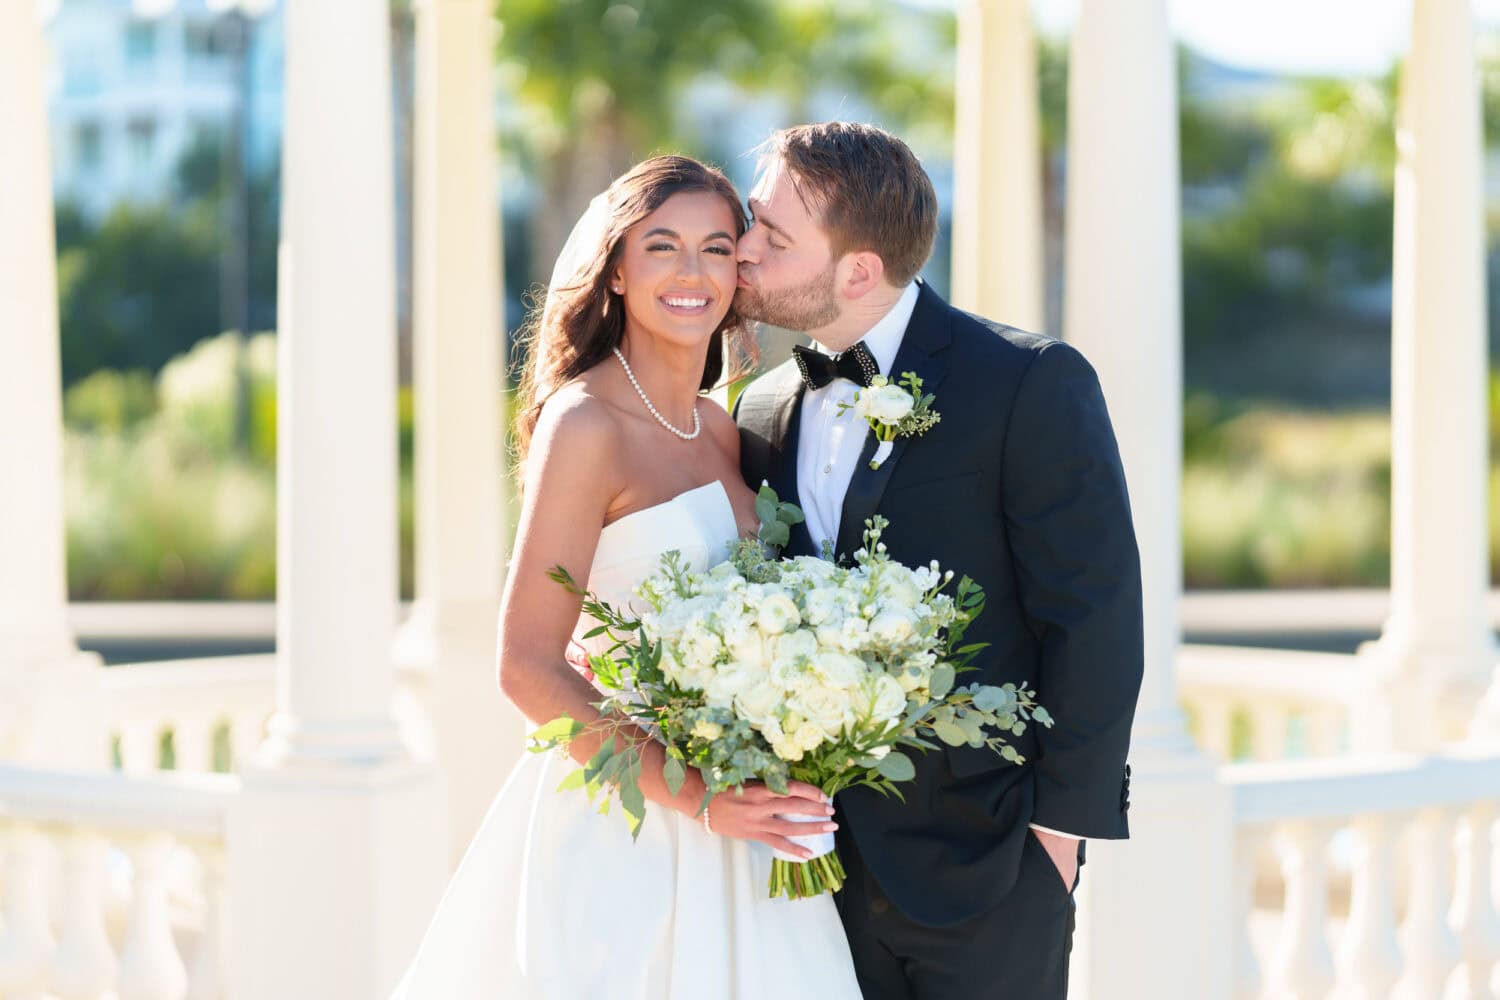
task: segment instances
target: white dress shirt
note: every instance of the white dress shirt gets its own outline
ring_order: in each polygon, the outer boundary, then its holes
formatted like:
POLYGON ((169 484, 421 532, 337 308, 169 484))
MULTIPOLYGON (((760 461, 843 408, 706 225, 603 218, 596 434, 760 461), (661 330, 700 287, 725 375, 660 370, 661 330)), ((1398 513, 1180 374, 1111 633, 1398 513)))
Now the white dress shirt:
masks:
MULTIPOLYGON (((801 407, 797 459, 798 496, 816 552, 838 538, 843 502, 870 428, 851 409, 839 414, 840 403, 852 404, 858 385, 838 377, 823 388, 805 391, 801 407)), ((879 366, 880 373, 895 382, 901 374, 891 371, 918 299, 919 285, 912 281, 891 308, 861 339, 879 366)), ((1031 828, 1077 840, 1076 836, 1032 824, 1031 828)), ((822 345, 814 344, 818 350, 829 353, 822 345)))
MULTIPOLYGON (((843 501, 869 431, 867 423, 849 410, 839 414, 839 404, 853 402, 858 385, 838 377, 821 389, 805 391, 802 402, 797 457, 798 496, 816 552, 821 550, 825 540, 834 542, 838 536, 843 501)), ((894 380, 900 375, 891 371, 918 298, 918 285, 914 282, 908 285, 891 309, 861 339, 878 364, 882 374, 894 380)), ((828 353, 821 345, 815 345, 818 350, 828 353)))

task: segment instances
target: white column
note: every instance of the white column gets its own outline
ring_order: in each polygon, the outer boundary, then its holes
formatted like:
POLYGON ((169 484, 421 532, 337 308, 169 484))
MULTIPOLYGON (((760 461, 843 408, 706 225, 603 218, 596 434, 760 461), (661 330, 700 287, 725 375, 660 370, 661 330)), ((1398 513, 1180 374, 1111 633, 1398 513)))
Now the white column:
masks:
POLYGON ((954 209, 952 221, 952 298, 956 306, 1024 329, 1041 330, 1044 324, 1043 186, 1035 41, 1027 0, 965 0, 959 5, 954 163, 954 209))
POLYGON ((1129 996, 1231 996, 1235 949, 1231 804, 1226 786, 1216 783, 1213 763, 1196 752, 1188 736, 1175 684, 1180 584, 1181 352, 1178 148, 1174 51, 1163 0, 1081 0, 1071 42, 1064 318, 1065 335, 1097 368, 1121 448, 1142 559, 1145 625, 1145 672, 1133 739, 1131 841, 1091 841, 1078 920, 1089 946, 1075 950, 1072 965, 1079 982, 1107 995, 1120 983, 1130 983, 1129 996), (1159 962, 1153 928, 1174 927, 1177 962, 1159 962))
POLYGON ((1174 54, 1163 0, 1082 0, 1073 34, 1070 63, 1064 326, 1066 339, 1080 349, 1098 371, 1121 450, 1142 560, 1145 621, 1146 672, 1137 715, 1134 745, 1181 749, 1188 743, 1176 688, 1174 662, 1180 638, 1178 608, 1181 586, 1181 322, 1178 147, 1174 54))
POLYGON ((456 863, 523 745, 526 722, 500 693, 495 674, 495 634, 507 525, 501 406, 505 345, 492 79, 493 23, 489 0, 423 0, 415 8, 417 45, 414 254, 416 602, 396 644, 396 658, 423 693, 435 751, 447 781, 451 859, 456 863))
POLYGON ((1481 119, 1469 0, 1421 0, 1412 4, 1412 42, 1401 82, 1395 184, 1392 401, 1392 612, 1379 641, 1365 651, 1377 664, 1382 704, 1357 714, 1356 738, 1362 747, 1422 750, 1458 734, 1496 659, 1484 602, 1488 587, 1486 342, 1481 119))
POLYGON ((389 654, 396 608, 396 454, 393 194, 388 17, 384 5, 301 1, 285 6, 285 120, 282 243, 280 269, 278 516, 278 708, 260 756, 243 774, 244 789, 232 805, 226 839, 233 954, 230 996, 315 996, 338 1000, 387 995, 416 946, 446 875, 445 802, 437 769, 410 761, 392 718, 394 667, 389 654))
MULTIPOLYGON (((63 762, 53 750, 65 748, 81 731, 65 722, 73 715, 48 708, 64 675, 77 680, 98 662, 96 657, 79 654, 67 621, 60 354, 52 192, 45 84, 46 48, 36 4, 14 0, 0 5, 0 136, 6 137, 0 164, 0 344, 5 356, 0 368, 0 470, 6 484, 0 491, 0 725, 0 756, 26 756, 63 762)), ((102 747, 93 745, 91 754, 64 753, 64 758, 89 767, 102 764, 102 747)))

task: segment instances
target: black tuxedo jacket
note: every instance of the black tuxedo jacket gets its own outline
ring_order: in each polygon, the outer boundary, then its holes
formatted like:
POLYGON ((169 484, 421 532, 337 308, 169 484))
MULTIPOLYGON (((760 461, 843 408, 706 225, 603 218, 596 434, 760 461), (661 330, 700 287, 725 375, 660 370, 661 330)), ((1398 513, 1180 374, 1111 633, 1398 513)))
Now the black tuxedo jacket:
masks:
MULTIPOLYGON (((1085 838, 1127 838, 1128 740, 1144 665, 1139 560, 1119 454, 1096 374, 1082 356, 1064 342, 1002 326, 952 308, 924 284, 889 377, 916 371, 942 420, 922 437, 900 438, 878 471, 867 468, 876 440, 869 434, 843 505, 836 550, 843 557, 860 547, 865 520, 878 511, 892 522, 883 537, 893 558, 911 565, 932 560, 983 585, 988 604, 964 640, 990 644, 960 681, 1033 686, 1057 724, 1051 730, 1033 725, 1015 744, 1028 762, 1016 767, 986 748, 959 747, 914 754, 918 776, 902 786, 905 802, 860 787, 837 797, 844 824, 883 890, 910 918, 934 926, 949 925, 996 907, 1014 883, 1029 822, 1085 838)), ((796 454, 803 383, 791 361, 760 377, 736 402, 745 479, 753 486, 767 480, 784 500, 799 503, 796 454)), ((814 554, 806 525, 798 525, 785 554, 814 554)))

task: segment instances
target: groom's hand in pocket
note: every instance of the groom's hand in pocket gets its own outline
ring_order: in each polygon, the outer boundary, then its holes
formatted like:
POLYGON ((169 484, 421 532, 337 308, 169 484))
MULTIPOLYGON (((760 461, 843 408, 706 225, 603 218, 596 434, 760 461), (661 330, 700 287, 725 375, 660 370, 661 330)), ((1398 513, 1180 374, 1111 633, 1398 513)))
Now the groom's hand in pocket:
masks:
POLYGON ((1045 850, 1052 862, 1067 891, 1072 892, 1077 879, 1079 843, 1077 839, 1042 830, 1032 827, 1031 830, 1045 850))

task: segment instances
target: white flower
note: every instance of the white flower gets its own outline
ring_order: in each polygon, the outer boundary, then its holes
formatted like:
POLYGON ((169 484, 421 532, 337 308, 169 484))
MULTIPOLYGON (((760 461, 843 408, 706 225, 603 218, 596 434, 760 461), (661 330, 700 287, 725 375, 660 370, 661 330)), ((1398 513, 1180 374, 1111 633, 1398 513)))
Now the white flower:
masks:
POLYGON ((695 722, 692 731, 692 736, 711 741, 721 738, 723 731, 722 725, 705 719, 700 719, 695 722))
POLYGON ((906 707, 906 694, 896 679, 886 675, 881 675, 862 687, 859 693, 856 709, 863 718, 880 721, 896 719, 903 713, 906 707))
POLYGON ((726 637, 726 644, 732 662, 748 670, 763 671, 769 659, 766 648, 769 643, 758 631, 746 628, 742 633, 726 637))
POLYGON ((811 658, 818 652, 818 640, 812 631, 803 629, 784 633, 775 639, 775 663, 780 663, 811 658))
POLYGON ((759 603, 758 622, 761 629, 768 634, 775 635, 796 627, 801 624, 801 617, 795 603, 783 593, 770 593, 759 603))
POLYGON ((864 662, 857 657, 838 651, 826 651, 817 655, 814 661, 814 667, 818 674, 829 684, 840 687, 850 687, 858 684, 865 674, 864 662))
POLYGON ((751 667, 741 662, 732 662, 715 667, 703 687, 707 702, 717 708, 728 708, 736 697, 765 679, 765 670, 760 667, 751 667))
POLYGON ((790 740, 795 743, 805 752, 809 752, 820 746, 829 737, 818 725, 807 719, 789 736, 790 740))
POLYGON ((883 745, 871 748, 867 751, 868 755, 878 760, 888 755, 891 749, 890 745, 883 745))
POLYGON ((897 385, 887 383, 883 385, 873 385, 860 391, 858 399, 855 404, 855 412, 859 417, 889 425, 897 424, 913 410, 915 402, 910 394, 904 389, 897 385))
POLYGON ((821 625, 835 618, 843 604, 839 591, 832 588, 816 588, 805 593, 804 602, 806 612, 805 619, 808 624, 815 626, 821 625))
POLYGON ((753 725, 763 728, 775 719, 783 701, 783 694, 779 686, 763 678, 735 696, 734 703, 736 714, 753 725))
MULTIPOLYGON (((853 717, 852 706, 849 692, 840 688, 825 686, 812 686, 791 696, 788 700, 788 707, 814 723, 831 736, 836 736, 853 717)), ((906 705, 902 694, 902 708, 906 705)))
POLYGON ((887 643, 899 643, 909 638, 913 634, 914 624, 910 613, 894 608, 888 608, 879 613, 869 625, 870 631, 880 640, 887 643))

